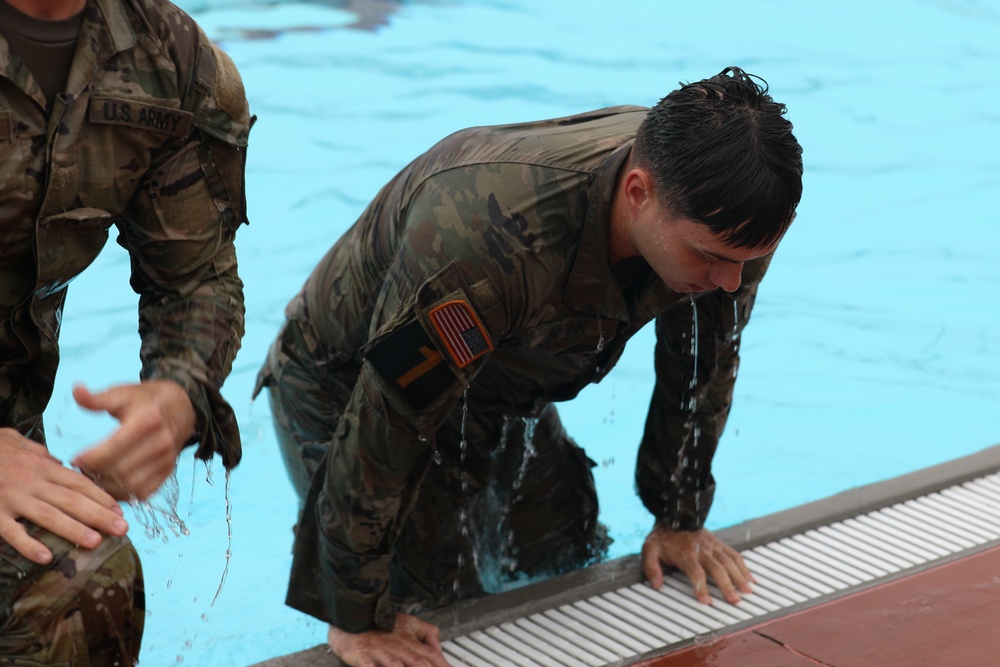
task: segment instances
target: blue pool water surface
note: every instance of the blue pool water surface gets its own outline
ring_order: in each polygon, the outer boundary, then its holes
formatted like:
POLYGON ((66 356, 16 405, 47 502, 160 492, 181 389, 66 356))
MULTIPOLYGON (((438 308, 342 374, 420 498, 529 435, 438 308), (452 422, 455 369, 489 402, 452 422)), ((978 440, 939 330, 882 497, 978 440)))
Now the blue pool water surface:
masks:
MULTIPOLYGON (((395 171, 441 137, 465 126, 548 118, 616 104, 652 104, 679 84, 737 65, 766 78, 776 99, 785 103, 805 151, 805 190, 798 217, 771 266, 745 337, 734 408, 714 466, 719 489, 708 525, 716 529, 964 455, 1000 442, 1000 256, 1000 6, 992 0, 746 1, 436 0, 277 3, 249 0, 181 0, 183 5, 232 56, 242 72, 257 124, 252 133, 247 173, 251 223, 237 238, 248 308, 247 337, 224 391, 236 410, 244 435, 245 458, 231 478, 231 543, 228 537, 224 470, 181 457, 177 511, 191 534, 146 533, 132 514, 132 534, 145 563, 148 614, 142 666, 186 664, 237 667, 323 642, 325 626, 283 606, 296 503, 275 446, 266 402, 249 400, 255 374, 282 319, 282 310, 321 256, 395 171), (228 562, 228 576, 213 605, 228 562)), ((75 381, 101 388, 137 377, 136 299, 127 286, 128 257, 112 242, 95 265, 71 286, 62 339, 64 359, 47 418, 54 452, 67 458, 103 438, 114 426, 110 419, 82 414, 69 395, 75 381)), ((652 383, 650 329, 636 338, 611 376, 560 409, 568 429, 594 459, 603 515, 615 539, 612 557, 636 552, 653 521, 633 494, 633 463, 652 383)))

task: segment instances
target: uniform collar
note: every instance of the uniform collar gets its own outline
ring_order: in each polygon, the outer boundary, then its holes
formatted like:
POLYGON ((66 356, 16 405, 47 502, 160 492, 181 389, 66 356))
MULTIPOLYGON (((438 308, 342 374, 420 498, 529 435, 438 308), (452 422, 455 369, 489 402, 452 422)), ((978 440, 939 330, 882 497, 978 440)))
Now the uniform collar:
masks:
POLYGON ((74 61, 66 87, 67 92, 75 96, 79 95, 97 72, 111 57, 120 52, 133 48, 138 42, 123 0, 90 0, 84 11, 84 19, 74 61))
POLYGON ((629 140, 609 154, 600 165, 588 194, 588 204, 579 246, 568 281, 565 296, 568 305, 577 310, 625 322, 629 321, 628 308, 610 267, 608 230, 610 222, 612 201, 618 173, 630 152, 634 141, 629 140))
MULTIPOLYGON (((9 43, 3 33, 0 31, 0 76, 8 79, 19 89, 34 97, 41 107, 45 107, 44 95, 27 68, 20 59, 15 57, 9 43)), ((17 11, 11 6, 8 11, 17 11)))
MULTIPOLYGON (((100 66, 116 53, 132 48, 138 42, 122 0, 90 0, 84 10, 84 17, 81 27, 81 35, 67 85, 67 90, 75 95, 79 93, 100 66)), ((0 76, 4 76, 22 90, 28 91, 30 87, 28 83, 29 74, 19 59, 15 62, 6 39, 0 34, 0 76)))

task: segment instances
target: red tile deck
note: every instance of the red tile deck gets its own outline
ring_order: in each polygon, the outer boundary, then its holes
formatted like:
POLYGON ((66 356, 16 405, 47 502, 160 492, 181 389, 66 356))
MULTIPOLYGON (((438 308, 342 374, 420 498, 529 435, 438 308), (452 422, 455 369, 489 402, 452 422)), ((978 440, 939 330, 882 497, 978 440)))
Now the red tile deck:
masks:
POLYGON ((639 663, 636 667, 895 667, 941 666, 989 667, 1000 664, 1000 546, 824 604, 658 658, 639 663))

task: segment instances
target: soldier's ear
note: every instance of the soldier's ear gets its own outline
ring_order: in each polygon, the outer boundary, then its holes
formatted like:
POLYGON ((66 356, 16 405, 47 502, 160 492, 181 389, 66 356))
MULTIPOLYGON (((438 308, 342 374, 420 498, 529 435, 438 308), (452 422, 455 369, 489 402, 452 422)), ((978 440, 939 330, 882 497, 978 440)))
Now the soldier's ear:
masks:
POLYGON ((652 177, 648 170, 640 166, 631 166, 623 178, 621 193, 630 215, 634 218, 650 210, 654 211, 658 209, 657 195, 652 177))

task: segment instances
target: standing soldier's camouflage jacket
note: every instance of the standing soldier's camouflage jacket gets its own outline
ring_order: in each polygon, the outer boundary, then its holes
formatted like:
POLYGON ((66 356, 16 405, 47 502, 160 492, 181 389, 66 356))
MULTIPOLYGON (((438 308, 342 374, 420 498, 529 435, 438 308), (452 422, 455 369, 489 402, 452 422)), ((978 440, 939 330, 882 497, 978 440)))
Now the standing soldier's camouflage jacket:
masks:
POLYGON ((47 115, 44 93, 0 35, 0 425, 13 427, 34 441, 45 442, 41 416, 50 397, 59 357, 58 338, 67 284, 93 261, 106 242, 112 224, 131 258, 132 286, 139 295, 142 377, 174 380, 189 392, 200 425, 198 457, 207 458, 218 451, 228 468, 239 462, 241 447, 235 419, 219 390, 235 356, 243 331, 243 299, 233 242, 235 231, 246 220, 243 175, 250 119, 241 79, 228 56, 212 45, 191 18, 169 3, 152 0, 92 0, 87 4, 75 57, 63 94, 56 97, 47 115))
MULTIPOLYGON (((320 385, 333 386, 339 367, 357 363, 359 374, 299 521, 288 604, 351 632, 393 624, 388 580, 394 545, 429 468, 441 465, 442 443, 435 431, 465 403, 468 416, 487 410, 528 417, 539 415, 551 402, 569 400, 590 383, 600 381, 617 362, 629 337, 656 317, 656 383, 638 459, 637 486, 645 506, 669 528, 696 529, 705 521, 715 488, 709 466, 729 410, 738 359, 738 343, 769 257, 745 265, 742 287, 732 295, 720 291, 691 295, 672 292, 643 261, 616 268, 609 266, 607 230, 616 176, 629 155, 635 132, 649 110, 639 107, 617 107, 551 121, 467 129, 443 140, 396 175, 320 263, 286 313, 302 329, 303 350, 281 349, 279 353, 297 357, 320 385)), ((464 420, 461 452, 444 451, 444 459, 461 459, 471 480, 489 474, 489 455, 473 450, 498 444, 464 441, 464 420)), ((262 372, 261 385, 281 385, 272 358, 285 339, 262 372)))
MULTIPOLYGON (((234 232, 246 221, 244 183, 245 149, 251 122, 242 83, 231 60, 211 43, 191 18, 169 2, 157 0, 89 0, 84 10, 77 47, 64 90, 49 106, 40 86, 0 33, 0 424, 44 444, 42 414, 50 398, 59 359, 58 337, 68 283, 92 262, 104 246, 112 224, 131 258, 131 285, 139 295, 142 379, 172 379, 187 390, 197 414, 199 458, 219 453, 228 468, 237 464, 242 453, 235 417, 219 392, 241 342, 244 324, 243 296, 234 249, 234 232)), ((81 549, 26 521, 28 530, 51 549, 55 557, 50 566, 35 565, 0 541, 0 650, 5 664, 131 664, 138 650, 144 617, 143 586, 137 553, 126 538, 106 538, 96 550, 81 549)))

